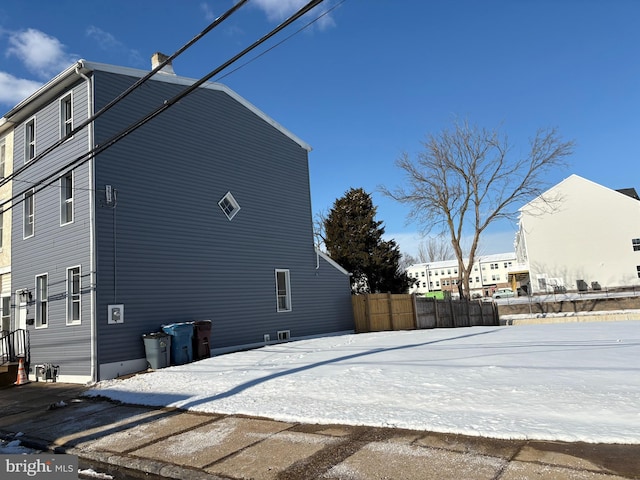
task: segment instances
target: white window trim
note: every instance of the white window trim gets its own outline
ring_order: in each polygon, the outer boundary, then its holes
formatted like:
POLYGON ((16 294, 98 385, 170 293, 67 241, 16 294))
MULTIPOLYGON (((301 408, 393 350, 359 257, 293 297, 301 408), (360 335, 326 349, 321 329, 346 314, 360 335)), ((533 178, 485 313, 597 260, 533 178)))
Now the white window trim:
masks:
POLYGON ((71 183, 72 189, 71 198, 69 199, 65 198, 66 190, 66 184, 63 180, 67 177, 67 173, 60 178, 60 225, 62 226, 70 224, 74 222, 75 216, 75 175, 74 171, 69 172, 71 175, 71 183), (66 211, 66 207, 67 203, 71 203, 71 220, 65 221, 64 216, 66 211))
MULTIPOLYGON (((65 138, 66 134, 66 129, 65 127, 68 121, 71 125, 71 131, 73 131, 73 119, 74 115, 73 102, 73 92, 71 91, 65 94, 59 98, 58 106, 59 104, 59 138, 61 139, 65 138), (70 99, 71 109, 71 117, 68 119, 65 118, 65 110, 63 109, 64 101, 68 98, 70 99)), ((68 138, 73 138, 72 136, 68 138)))
POLYGON ((6 142, 4 138, 0 141, 0 179, 1 179, 5 178, 6 168, 7 151, 6 146, 6 142))
POLYGON ((24 138, 24 163, 26 164, 32 161, 37 155, 37 145, 36 141, 37 133, 37 126, 36 117, 34 116, 27 120, 24 125, 24 132, 23 130, 24 138), (32 158, 29 157, 30 143, 27 138, 27 133, 29 124, 33 122, 33 146, 34 154, 32 158))
POLYGON ((286 269, 275 269, 275 282, 276 304, 276 312, 288 312, 292 311, 291 293, 290 278, 290 270, 286 269), (278 273, 285 273, 286 289, 285 296, 287 308, 280 308, 280 298, 283 297, 278 290, 278 273))
POLYGON ((240 206, 230 191, 228 191, 218 203, 219 206, 225 215, 228 219, 230 221, 235 217, 241 208, 240 206), (223 204, 225 201, 229 202, 234 208, 229 214, 223 206, 223 204))
POLYGON ((48 273, 43 273, 35 276, 35 328, 37 329, 48 328, 49 324, 49 317, 48 286, 48 273), (43 299, 40 298, 40 291, 38 283, 38 278, 44 277, 46 281, 47 298, 43 299), (44 301, 45 305, 46 313, 46 322, 43 326, 41 315, 41 305, 44 301))
POLYGON ((71 267, 66 269, 66 291, 67 295, 66 310, 66 325, 77 325, 81 324, 82 316, 82 301, 81 296, 82 286, 81 282, 82 274, 81 264, 71 267), (77 320, 72 319, 73 308, 73 303, 75 303, 72 293, 72 283, 70 275, 71 271, 76 269, 78 270, 78 300, 77 298, 79 317, 77 320))
POLYGON ((35 234, 35 193, 34 188, 23 194, 23 239, 27 239, 33 237, 35 234), (27 197, 30 195, 33 212, 31 215, 32 219, 31 224, 31 233, 28 235, 26 235, 27 218, 27 197))

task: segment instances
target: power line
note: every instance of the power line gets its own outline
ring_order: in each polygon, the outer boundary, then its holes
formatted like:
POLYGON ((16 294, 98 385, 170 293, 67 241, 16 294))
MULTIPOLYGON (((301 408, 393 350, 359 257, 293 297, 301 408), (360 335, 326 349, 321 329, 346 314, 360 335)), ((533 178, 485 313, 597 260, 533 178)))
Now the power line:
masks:
POLYGON ((103 107, 97 112, 84 121, 70 132, 40 153, 28 163, 22 166, 0 181, 0 188, 4 185, 52 152, 74 135, 82 130, 91 123, 105 113, 153 76, 212 30, 234 13, 250 0, 241 0, 222 15, 216 19, 197 35, 175 52, 160 63, 148 73, 133 84, 103 107))
POLYGON ((215 81, 219 81, 231 75, 263 56, 284 43, 311 26, 322 18, 330 13, 348 0, 340 0, 337 4, 321 13, 320 15, 291 34, 254 57, 234 69, 215 79, 215 81))
POLYGON ((274 36, 325 0, 312 0, 294 14, 275 28, 237 54, 169 100, 167 100, 158 108, 112 137, 104 143, 83 154, 45 177, 33 183, 31 188, 25 190, 0 203, 0 211, 6 204, 11 203, 7 210, 11 209, 24 201, 24 195, 32 190, 34 194, 57 181, 60 175, 77 168, 112 146, 175 104, 180 100, 193 92, 203 84, 251 51, 274 36))

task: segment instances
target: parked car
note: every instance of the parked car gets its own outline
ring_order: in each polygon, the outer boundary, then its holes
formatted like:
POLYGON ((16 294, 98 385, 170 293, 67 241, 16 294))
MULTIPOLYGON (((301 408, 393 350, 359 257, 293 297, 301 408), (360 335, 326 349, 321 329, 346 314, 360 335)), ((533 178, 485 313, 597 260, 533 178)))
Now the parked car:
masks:
POLYGON ((492 299, 508 298, 515 297, 515 294, 512 289, 508 288, 500 288, 495 291, 492 296, 494 298, 492 299))

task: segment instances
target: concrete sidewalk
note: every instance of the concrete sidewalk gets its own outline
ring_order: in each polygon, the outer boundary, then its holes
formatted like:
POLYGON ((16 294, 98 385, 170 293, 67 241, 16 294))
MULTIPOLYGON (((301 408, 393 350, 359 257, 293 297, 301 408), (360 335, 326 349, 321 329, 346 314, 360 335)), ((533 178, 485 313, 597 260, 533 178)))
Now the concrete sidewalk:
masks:
POLYGON ((84 464, 108 467, 116 479, 144 473, 147 478, 202 479, 311 480, 427 479, 512 480, 520 479, 559 480, 590 479, 597 480, 640 479, 640 445, 619 445, 526 441, 510 441, 408 430, 334 425, 306 425, 232 415, 203 414, 114 403, 110 401, 83 397, 84 386, 55 383, 31 383, 18 387, 10 387, 0 390, 0 436, 11 440, 19 431, 21 443, 31 447, 78 455, 84 464))

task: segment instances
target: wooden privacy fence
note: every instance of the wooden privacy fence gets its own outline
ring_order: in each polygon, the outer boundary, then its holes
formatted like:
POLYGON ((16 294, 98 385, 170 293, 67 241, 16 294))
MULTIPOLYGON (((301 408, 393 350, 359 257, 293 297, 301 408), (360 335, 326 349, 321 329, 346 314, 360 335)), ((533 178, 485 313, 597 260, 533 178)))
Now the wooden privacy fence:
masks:
POLYGON ((499 322, 497 310, 493 302, 425 298, 407 294, 367 294, 352 296, 352 302, 356 333, 396 330, 403 330, 437 328, 447 328, 477 326, 498 326, 499 322))

